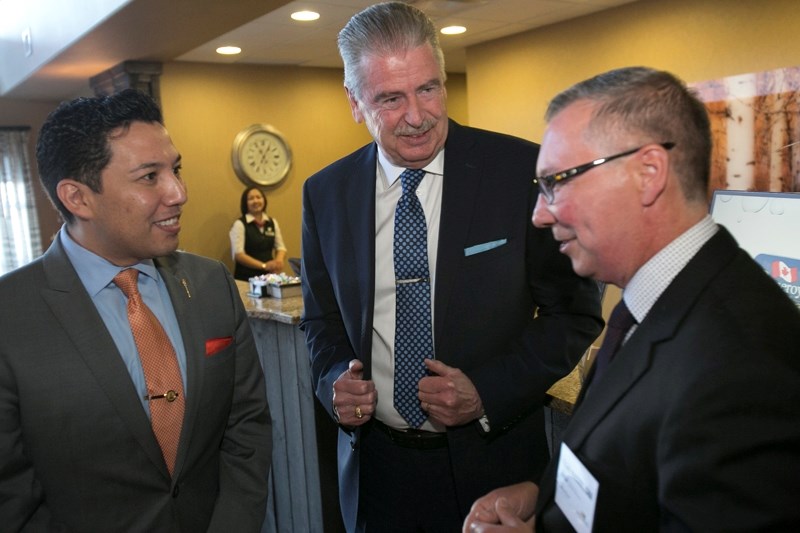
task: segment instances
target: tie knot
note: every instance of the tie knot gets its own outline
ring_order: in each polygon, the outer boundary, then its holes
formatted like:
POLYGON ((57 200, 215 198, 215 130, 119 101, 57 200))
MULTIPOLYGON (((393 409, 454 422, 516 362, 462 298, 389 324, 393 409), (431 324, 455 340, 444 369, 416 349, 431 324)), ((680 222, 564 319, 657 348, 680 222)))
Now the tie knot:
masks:
POLYGON ((416 190, 425 174, 425 171, 421 169, 406 169, 401 173, 400 177, 402 185, 403 194, 413 194, 416 190))
POLYGON ((621 300, 614 309, 609 319, 608 327, 611 327, 626 331, 632 327, 636 322, 636 320, 631 313, 623 300, 621 300))
POLYGON ((134 268, 130 268, 121 271, 113 278, 113 282, 119 287, 126 297, 130 299, 132 295, 138 294, 138 279, 139 271, 134 268))

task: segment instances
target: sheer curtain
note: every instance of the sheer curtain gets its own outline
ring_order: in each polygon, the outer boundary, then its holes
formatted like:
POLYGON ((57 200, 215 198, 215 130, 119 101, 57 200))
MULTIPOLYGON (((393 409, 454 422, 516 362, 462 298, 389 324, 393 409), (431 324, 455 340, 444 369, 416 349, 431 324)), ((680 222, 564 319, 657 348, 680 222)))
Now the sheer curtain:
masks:
POLYGON ((27 263, 42 254, 41 239, 33 192, 33 187, 28 155, 28 146, 29 128, 23 127, 14 128, 0 127, 0 275, 27 263))

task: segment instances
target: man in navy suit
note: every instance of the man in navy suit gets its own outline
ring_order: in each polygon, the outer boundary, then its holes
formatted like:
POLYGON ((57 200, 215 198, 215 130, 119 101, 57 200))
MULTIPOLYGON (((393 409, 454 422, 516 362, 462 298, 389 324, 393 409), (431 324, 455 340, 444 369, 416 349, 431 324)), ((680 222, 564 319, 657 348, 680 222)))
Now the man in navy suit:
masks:
POLYGON ((530 481, 494 491, 476 502, 463 531, 531 531, 544 532, 591 531, 800 531, 800 312, 772 279, 706 212, 712 135, 704 105, 672 74, 634 66, 605 73, 568 88, 551 102, 537 170, 542 191, 534 213, 534 224, 551 230, 578 273, 623 287, 623 302, 634 320, 621 347, 602 372, 594 370, 563 438, 564 442, 538 486, 530 481))
POLYGON ((264 520, 272 442, 264 379, 247 317, 232 277, 220 262, 176 251, 182 210, 187 198, 179 154, 163 124, 161 112, 151 98, 132 89, 108 97, 82 98, 61 104, 43 125, 36 150, 43 185, 66 222, 43 257, 0 278, 0 522, 4 531, 146 532, 260 531, 264 520), (120 272, 135 269, 142 302, 151 310, 169 342, 157 343, 159 353, 179 367, 163 388, 145 374, 156 365, 143 365, 127 311, 127 296, 113 280, 120 272), (178 436, 177 450, 163 448, 151 424, 152 414, 182 397, 184 401, 182 423, 167 423, 178 436))
POLYGON ((492 488, 542 469, 548 458, 542 406, 548 387, 571 370, 602 327, 597 284, 577 277, 548 231, 534 228, 529 220, 538 192, 531 179, 539 147, 524 140, 459 125, 447 118, 444 61, 433 24, 422 12, 401 2, 375 5, 354 16, 339 35, 339 48, 345 64, 345 89, 355 121, 365 123, 375 141, 313 175, 304 185, 303 238, 304 329, 309 347, 318 399, 339 424, 340 501, 348 531, 451 531, 458 529, 474 498, 492 488), (413 384, 413 401, 428 418, 418 427, 399 413, 393 400, 397 290, 393 260, 394 218, 404 169, 423 169, 424 175, 416 193, 425 215, 428 269, 420 278, 430 284, 432 350, 425 354, 424 363, 428 375, 413 384))

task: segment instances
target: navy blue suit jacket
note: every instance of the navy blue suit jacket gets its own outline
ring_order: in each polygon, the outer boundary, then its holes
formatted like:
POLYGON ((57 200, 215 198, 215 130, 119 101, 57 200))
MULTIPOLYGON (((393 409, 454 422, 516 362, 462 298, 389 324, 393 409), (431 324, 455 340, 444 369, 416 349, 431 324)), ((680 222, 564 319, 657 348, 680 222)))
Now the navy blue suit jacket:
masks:
MULTIPOLYGON (((800 313, 790 300, 723 228, 707 243, 670 284, 597 382, 591 382, 565 433, 564 441, 599 482, 594 520, 594 532, 689 531, 800 531, 800 313)), ((573 531, 555 503, 557 454, 542 480, 537 511, 537 533, 573 531)))
MULTIPOLYGON (((459 500, 465 515, 473 500, 492 488, 540 473, 548 456, 544 435, 541 406, 548 388, 571 369, 602 328, 597 284, 575 276, 568 259, 559 252, 550 230, 535 229, 530 221, 538 190, 532 182, 539 146, 520 139, 458 125, 451 120, 445 148, 444 177, 434 303, 435 358, 466 373, 477 388, 492 428, 490 434, 482 434, 477 423, 447 429, 459 500), (504 239, 506 243, 481 253, 465 254, 467 248, 504 239)), ((354 357, 364 362, 366 380, 371 376, 371 350, 375 272, 375 206, 377 147, 374 142, 327 167, 306 181, 303 195, 303 283, 305 314, 302 322, 310 352, 317 397, 332 416, 332 385, 354 357)), ((339 445, 340 495, 346 525, 354 530, 358 496, 358 432, 341 431, 339 445)))

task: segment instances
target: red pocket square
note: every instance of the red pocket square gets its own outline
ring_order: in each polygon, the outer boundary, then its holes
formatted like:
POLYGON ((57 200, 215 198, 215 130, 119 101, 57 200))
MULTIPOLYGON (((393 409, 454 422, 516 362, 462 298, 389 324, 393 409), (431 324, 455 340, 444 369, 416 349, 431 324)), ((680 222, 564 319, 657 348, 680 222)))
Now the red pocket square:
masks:
POLYGON ((206 351, 206 357, 212 356, 219 352, 228 346, 233 342, 233 337, 222 337, 220 338, 215 338, 207 340, 205 345, 206 351))

